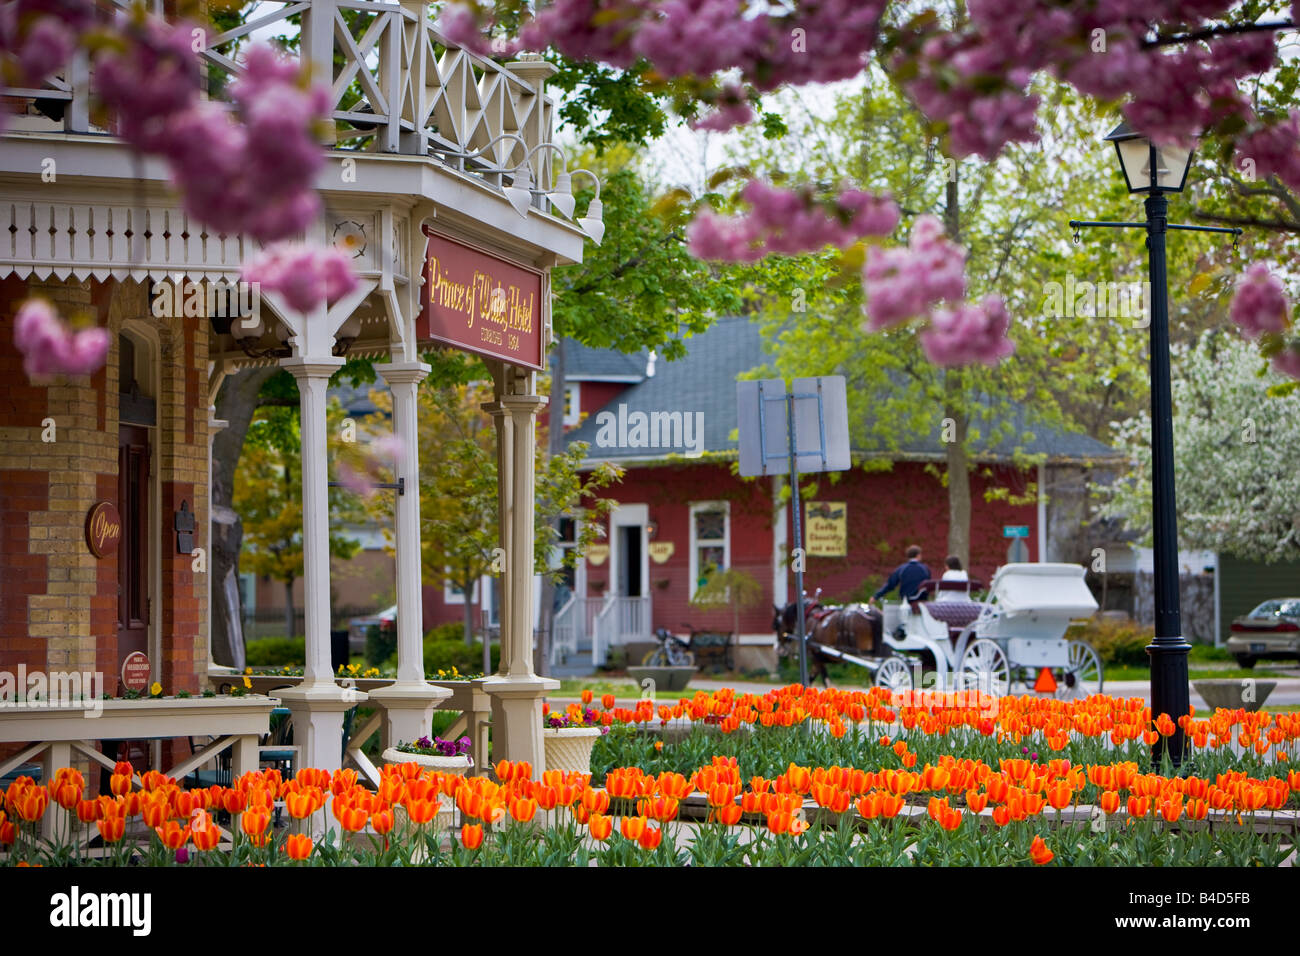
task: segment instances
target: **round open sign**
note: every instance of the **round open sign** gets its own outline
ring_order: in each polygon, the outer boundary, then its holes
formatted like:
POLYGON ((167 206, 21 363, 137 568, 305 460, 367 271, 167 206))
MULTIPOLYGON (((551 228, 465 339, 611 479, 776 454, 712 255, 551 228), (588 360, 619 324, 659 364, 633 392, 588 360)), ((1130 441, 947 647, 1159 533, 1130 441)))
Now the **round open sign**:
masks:
POLYGON ((121 677, 123 685, 128 689, 136 691, 143 691, 148 687, 151 671, 149 658, 143 652, 137 651, 128 655, 123 662, 121 670, 121 677))
POLYGON ((101 501, 92 506, 87 515, 85 529, 85 536, 89 549, 94 556, 101 558, 116 552, 122 536, 122 521, 114 505, 107 501, 101 501))

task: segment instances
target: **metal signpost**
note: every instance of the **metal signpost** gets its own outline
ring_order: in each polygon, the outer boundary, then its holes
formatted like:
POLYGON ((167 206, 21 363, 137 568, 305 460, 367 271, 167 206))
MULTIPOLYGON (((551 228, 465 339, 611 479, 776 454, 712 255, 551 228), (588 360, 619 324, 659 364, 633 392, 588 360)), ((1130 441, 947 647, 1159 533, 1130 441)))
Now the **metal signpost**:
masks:
MULTIPOLYGON (((792 491, 793 538, 795 550, 803 555, 799 473, 842 471, 851 467, 848 436, 846 382, 842 375, 794 379, 788 392, 782 379, 737 382, 739 473, 746 478, 788 472, 792 491), (817 435, 816 445, 800 444, 798 435, 817 435), (784 404, 784 409, 768 408, 775 403, 784 404)), ((806 635, 803 594, 803 560, 796 560, 795 565, 800 684, 808 683, 806 635)))

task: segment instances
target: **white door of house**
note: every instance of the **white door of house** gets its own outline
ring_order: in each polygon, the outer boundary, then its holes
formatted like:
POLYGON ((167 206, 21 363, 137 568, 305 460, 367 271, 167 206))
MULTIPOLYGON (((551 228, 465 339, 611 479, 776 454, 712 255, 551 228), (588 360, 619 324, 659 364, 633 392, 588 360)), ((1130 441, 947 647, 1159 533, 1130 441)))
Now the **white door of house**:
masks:
POLYGON ((649 521, 648 504, 619 505, 610 516, 610 590, 618 606, 615 618, 616 635, 614 640, 619 643, 648 640, 651 634, 651 617, 647 528, 649 521))

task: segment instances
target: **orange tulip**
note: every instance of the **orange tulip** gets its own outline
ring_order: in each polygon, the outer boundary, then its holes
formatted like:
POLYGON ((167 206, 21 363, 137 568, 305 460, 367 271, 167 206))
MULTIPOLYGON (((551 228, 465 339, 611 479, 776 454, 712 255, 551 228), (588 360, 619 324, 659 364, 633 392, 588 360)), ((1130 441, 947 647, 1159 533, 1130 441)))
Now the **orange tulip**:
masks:
POLYGON ((191 833, 189 826, 182 828, 176 820, 168 820, 163 826, 154 828, 164 846, 172 850, 178 850, 189 841, 191 833))
POLYGON ((988 800, 988 794, 978 792, 974 790, 968 790, 965 797, 967 806, 970 811, 975 814, 979 814, 987 806, 988 800))
POLYGON ((390 808, 378 810, 371 814, 370 823, 375 832, 380 835, 386 835, 391 831, 394 825, 394 811, 390 808))
POLYGON ((1120 802, 1120 794, 1116 791, 1104 791, 1100 796, 1099 800, 1099 804, 1102 810, 1108 814, 1113 814, 1118 810, 1120 802))
MULTIPOLYGON (((123 838, 125 829, 125 817, 119 816, 111 816, 95 821, 104 843, 114 843, 119 841, 123 838)), ((0 842, 13 842, 3 840, 3 835, 0 835, 0 842)))
POLYGON ((1000 805, 994 808, 992 816, 996 826, 1003 827, 1007 826, 1010 821, 1011 817, 1009 808, 1005 805, 1000 805))
POLYGON ((206 810, 198 809, 193 816, 189 827, 191 840, 198 851, 210 851, 217 846, 221 838, 221 833, 211 815, 206 810))
POLYGON ((1034 863, 1040 865, 1044 865, 1050 862, 1054 857, 1054 852, 1047 847, 1041 836, 1035 836, 1031 846, 1030 855, 1034 863))
POLYGON ((290 859, 298 861, 306 860, 311 854, 313 847, 312 839, 306 834, 291 834, 285 842, 285 850, 290 859))
POLYGON ((1159 809, 1162 816, 1169 823, 1176 823, 1182 813, 1183 807, 1181 793, 1174 797, 1161 802, 1159 809))
POLYGON ((1143 818, 1147 815, 1150 805, 1150 799, 1146 797, 1129 796, 1127 808, 1130 816, 1137 818, 1143 818))
POLYGON ((590 813, 604 813, 609 809, 610 795, 609 791, 587 789, 583 794, 581 800, 582 807, 590 813))
MULTIPOLYGON (((671 797, 660 796, 652 798, 644 798, 638 801, 637 808, 639 814, 661 822, 669 821, 676 818, 679 810, 679 801, 671 797)), ((733 802, 726 806, 736 806, 733 802)))
POLYGON ((254 846, 264 846, 271 835, 268 831, 270 821, 270 814, 266 809, 255 808, 244 811, 240 816, 241 829, 250 839, 254 846))
POLYGON ((716 819, 722 824, 726 826, 732 826, 740 822, 743 815, 743 811, 741 806, 733 803, 727 806, 720 808, 716 811, 716 819))
POLYGON ((530 798, 518 798, 511 801, 509 805, 509 811, 511 816, 518 822, 528 822, 532 820, 538 808, 538 801, 530 798))
POLYGON ((607 693, 602 695, 601 702, 604 709, 609 710, 613 709, 616 701, 615 695, 607 693))
POLYGON ((904 767, 909 769, 915 766, 917 762, 917 754, 909 752, 902 757, 901 761, 904 767))
POLYGON ((16 811, 23 821, 31 823, 41 819, 48 805, 48 797, 45 788, 29 787, 18 796, 16 802, 16 811))
POLYGON ((222 805, 226 812, 233 815, 243 812, 247 804, 246 798, 244 793, 240 791, 232 789, 228 789, 223 793, 222 805))
POLYGON ((160 827, 168 819, 169 813, 168 800, 166 794, 159 791, 148 792, 142 800, 141 813, 145 825, 153 829, 160 827))
POLYGON ((647 820, 645 816, 638 816, 636 817, 626 817, 622 818, 620 830, 622 834, 626 839, 634 841, 639 839, 646 828, 647 820))
POLYGON ((484 831, 482 825, 476 824, 464 824, 461 829, 461 843, 466 849, 473 850, 478 849, 482 844, 484 837, 484 831))
POLYGON ((859 798, 856 803, 856 807, 860 815, 865 819, 871 820, 877 818, 881 812, 881 803, 882 795, 874 791, 859 798))
POLYGON ((590 817, 588 823, 590 833, 593 839, 602 842, 608 839, 612 832, 613 822, 612 817, 599 813, 593 813, 590 817))
POLYGON ((314 803, 311 794, 304 792, 287 793, 284 800, 285 806, 291 818, 296 819, 303 819, 311 815, 314 811, 314 803))
POLYGON ((658 827, 654 827, 646 826, 638 838, 638 842, 641 848, 647 850, 654 850, 661 844, 662 836, 662 829, 658 827))
POLYGON ((101 818, 103 814, 103 808, 98 800, 79 800, 77 806, 77 818, 82 823, 91 823, 101 818))
POLYGON ((1047 789, 1047 801, 1055 810, 1060 810, 1071 804, 1073 797, 1073 792, 1069 785, 1063 780, 1058 780, 1047 789))
POLYGON ((881 794, 880 810, 881 816, 887 819, 895 818, 901 811, 905 803, 904 799, 901 796, 893 794, 881 794))
POLYGON ((583 689, 581 693, 581 699, 584 704, 589 704, 593 698, 593 692, 589 689, 583 689))
POLYGON ((1201 820, 1205 819, 1208 813, 1208 806, 1205 800, 1195 798, 1188 801, 1186 807, 1186 814, 1189 819, 1194 820, 1201 820))
POLYGON ((426 798, 422 799, 410 800, 405 804, 409 819, 413 824, 421 826, 433 821, 440 809, 439 801, 435 798, 426 798))

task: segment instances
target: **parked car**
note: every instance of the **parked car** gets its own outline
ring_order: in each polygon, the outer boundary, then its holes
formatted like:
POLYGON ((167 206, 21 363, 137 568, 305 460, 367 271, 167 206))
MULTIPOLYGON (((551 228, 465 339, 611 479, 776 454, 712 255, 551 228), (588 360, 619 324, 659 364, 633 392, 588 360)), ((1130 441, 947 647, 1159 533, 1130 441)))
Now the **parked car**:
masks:
POLYGON ((368 616, 353 618, 349 620, 349 645, 353 652, 364 652, 367 634, 369 627, 377 625, 387 628, 395 628, 397 605, 368 616))
POLYGON ((1227 648, 1243 668, 1252 668, 1259 659, 1300 659, 1300 598, 1283 598, 1265 601, 1246 615, 1235 619, 1231 625, 1227 648))

